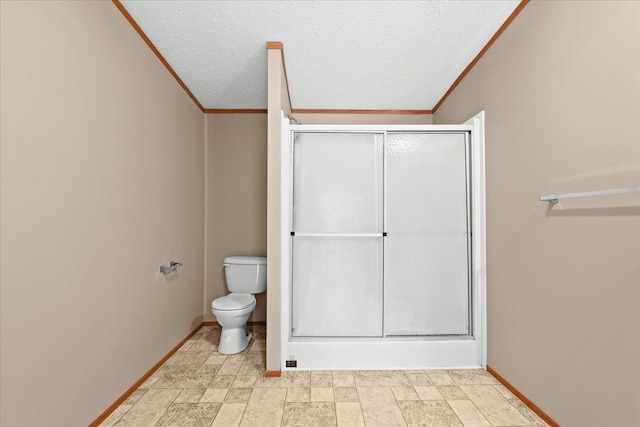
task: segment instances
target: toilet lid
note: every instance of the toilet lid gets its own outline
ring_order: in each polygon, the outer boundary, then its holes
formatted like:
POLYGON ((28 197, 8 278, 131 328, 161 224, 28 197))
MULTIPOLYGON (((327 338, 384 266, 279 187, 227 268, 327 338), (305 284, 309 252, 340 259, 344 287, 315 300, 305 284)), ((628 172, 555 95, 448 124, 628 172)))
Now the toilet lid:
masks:
POLYGON ((238 310, 246 308, 250 306, 255 303, 255 297, 250 294, 237 294, 233 293, 224 297, 218 298, 213 301, 211 305, 212 309, 221 310, 238 310))

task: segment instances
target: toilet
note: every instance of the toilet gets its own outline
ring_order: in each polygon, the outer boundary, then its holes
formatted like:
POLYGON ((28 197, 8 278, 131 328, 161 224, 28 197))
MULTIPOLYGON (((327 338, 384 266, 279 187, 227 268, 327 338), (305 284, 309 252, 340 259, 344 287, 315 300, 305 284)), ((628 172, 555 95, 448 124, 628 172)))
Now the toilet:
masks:
POLYGON ((218 352, 222 354, 234 354, 243 351, 251 340, 252 334, 246 330, 246 323, 256 304, 255 294, 261 293, 266 290, 266 270, 267 258, 251 256, 231 256, 224 259, 224 267, 227 286, 230 293, 226 296, 215 299, 211 305, 211 310, 217 321, 222 327, 220 340, 218 348, 218 352))

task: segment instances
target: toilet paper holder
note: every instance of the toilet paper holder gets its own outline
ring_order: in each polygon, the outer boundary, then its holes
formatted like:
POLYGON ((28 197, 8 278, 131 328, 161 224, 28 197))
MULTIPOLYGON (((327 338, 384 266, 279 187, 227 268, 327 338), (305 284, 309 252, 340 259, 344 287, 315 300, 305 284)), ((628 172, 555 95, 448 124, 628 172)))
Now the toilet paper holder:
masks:
POLYGON ((161 265, 160 268, 160 272, 165 274, 171 272, 175 270, 179 267, 183 265, 183 262, 172 261, 167 265, 161 265))

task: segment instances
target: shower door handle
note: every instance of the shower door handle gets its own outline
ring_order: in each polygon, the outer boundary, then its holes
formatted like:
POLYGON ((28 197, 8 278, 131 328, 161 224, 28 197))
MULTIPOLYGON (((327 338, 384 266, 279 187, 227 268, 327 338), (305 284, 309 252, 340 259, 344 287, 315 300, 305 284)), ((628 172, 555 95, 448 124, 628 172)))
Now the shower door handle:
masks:
POLYGON ((297 233, 292 231, 290 236, 303 237, 381 237, 386 236, 386 233, 297 233))

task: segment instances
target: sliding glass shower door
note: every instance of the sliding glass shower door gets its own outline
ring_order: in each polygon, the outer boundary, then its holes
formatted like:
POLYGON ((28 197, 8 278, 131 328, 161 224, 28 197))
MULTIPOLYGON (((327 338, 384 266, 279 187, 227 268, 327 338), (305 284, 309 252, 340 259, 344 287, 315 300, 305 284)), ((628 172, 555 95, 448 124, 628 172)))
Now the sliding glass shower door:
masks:
POLYGON ((467 133, 388 133, 385 146, 386 166, 386 185, 385 290, 384 321, 386 336, 470 335, 469 224, 469 203, 467 133))
POLYGON ((383 294, 382 285, 383 245, 382 239, 383 217, 383 135, 368 133, 297 133, 294 140, 292 260, 292 337, 377 337, 382 336, 383 294))
POLYGON ((365 337, 471 335, 470 246, 468 164, 468 132, 414 133, 295 132, 293 147, 293 182, 291 330, 292 337, 365 337))

